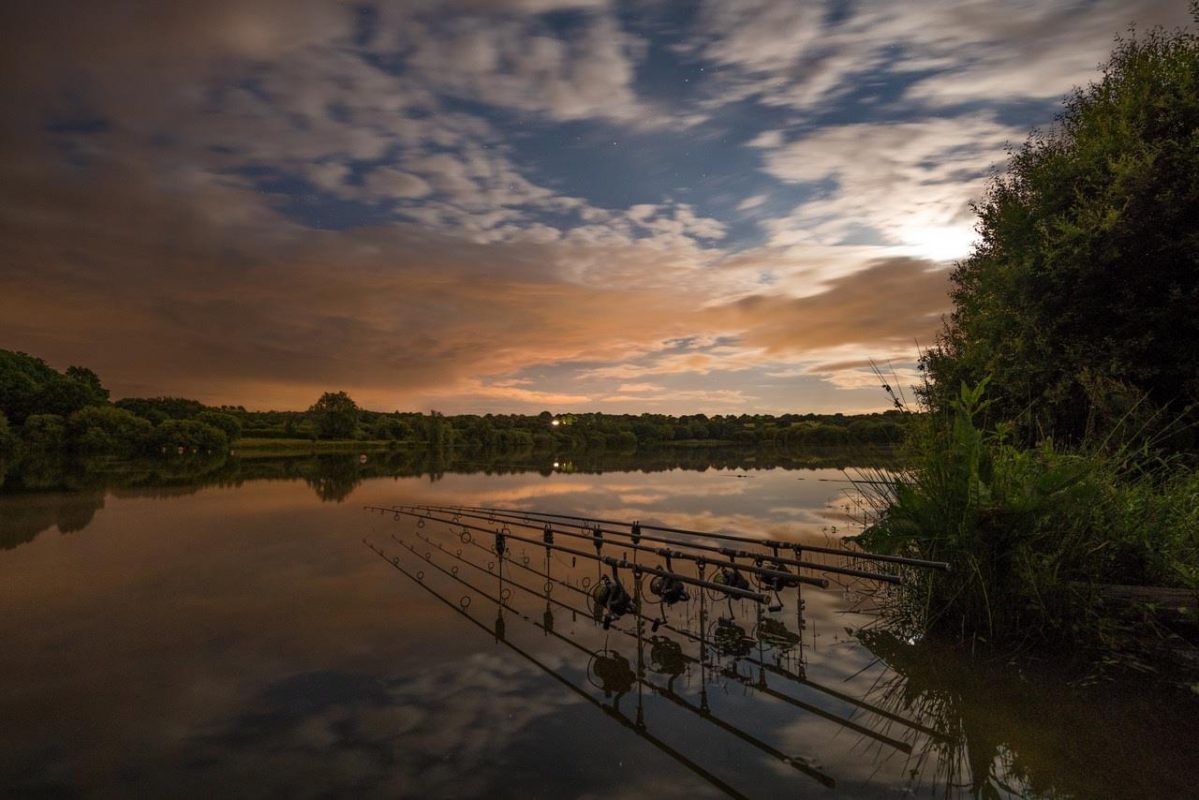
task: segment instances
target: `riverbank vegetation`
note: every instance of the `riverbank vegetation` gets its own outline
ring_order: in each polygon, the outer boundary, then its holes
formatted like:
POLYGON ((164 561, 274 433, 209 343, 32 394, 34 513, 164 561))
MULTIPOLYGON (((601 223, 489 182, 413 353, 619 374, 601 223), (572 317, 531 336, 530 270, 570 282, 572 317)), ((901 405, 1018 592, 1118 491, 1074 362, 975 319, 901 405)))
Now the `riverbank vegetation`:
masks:
POLYGON ((1099 80, 1069 97, 1055 127, 1029 136, 977 208, 978 243, 952 274, 954 311, 937 343, 922 356, 927 381, 919 393, 924 414, 914 415, 906 470, 895 480, 872 485, 879 516, 859 539, 868 548, 949 561, 955 566, 950 575, 916 574, 894 609, 904 625, 981 643, 1070 647, 1084 643, 1126 653, 1195 638, 1195 616, 1149 603, 1113 602, 1111 584, 1199 591, 1199 475, 1195 473, 1199 387, 1199 38, 1191 31, 1158 31, 1120 39, 1099 80))
POLYGON ((473 454, 524 451, 572 453, 590 449, 625 451, 664 446, 840 447, 893 445, 903 439, 906 416, 895 410, 877 414, 691 415, 578 413, 554 415, 547 411, 534 415, 498 414, 446 416, 437 412, 381 412, 362 409, 344 392, 326 392, 306 411, 250 411, 240 406, 209 407, 195 400, 171 397, 118 399, 113 403, 96 372, 76 366, 60 373, 35 356, 0 350, 0 474, 54 458, 107 456, 121 458, 159 457, 224 452, 232 448, 279 454, 414 448, 436 452, 459 450, 473 454))

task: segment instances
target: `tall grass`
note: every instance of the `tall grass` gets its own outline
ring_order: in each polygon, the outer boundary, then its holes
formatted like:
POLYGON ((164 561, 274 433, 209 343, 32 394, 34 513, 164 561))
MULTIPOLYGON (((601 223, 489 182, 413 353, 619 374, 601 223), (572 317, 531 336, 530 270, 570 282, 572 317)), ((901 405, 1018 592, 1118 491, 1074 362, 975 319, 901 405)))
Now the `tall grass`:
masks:
POLYGON ((916 570, 890 606, 898 623, 913 632, 934 631, 967 640, 1009 645, 1093 643, 1122 647, 1146 633, 1141 626, 1153 624, 1153 614, 1131 615, 1104 602, 1101 584, 1135 584, 1199 589, 1199 475, 1175 459, 1155 458, 1149 445, 1133 446, 1136 436, 1109 436, 1068 452, 1046 442, 1029 449, 1013 446, 1002 423, 987 431, 977 423, 987 408, 986 381, 974 387, 964 386, 945 412, 918 415, 908 447, 908 467, 896 476, 862 484, 874 510, 873 521, 857 539, 866 549, 946 561, 954 568, 947 574, 916 570))

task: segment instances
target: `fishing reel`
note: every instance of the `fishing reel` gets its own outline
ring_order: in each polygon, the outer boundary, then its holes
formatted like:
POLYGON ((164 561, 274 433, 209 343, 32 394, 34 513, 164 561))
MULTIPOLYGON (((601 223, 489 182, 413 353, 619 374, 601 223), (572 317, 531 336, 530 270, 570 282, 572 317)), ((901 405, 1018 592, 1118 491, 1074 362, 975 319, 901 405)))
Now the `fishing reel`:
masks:
POLYGON ((788 588, 794 588, 800 585, 798 577, 793 575, 784 564, 771 560, 760 560, 755 562, 756 566, 780 573, 786 573, 786 576, 780 575, 758 575, 757 580, 759 587, 776 593, 788 588))
MULTIPOLYGON (((661 624, 665 622, 665 608, 690 599, 690 595, 683 581, 674 574, 654 575, 649 584, 649 593, 658 600, 660 607, 660 616, 652 623, 652 629, 655 633, 661 624)), ((665 570, 670 573, 674 571, 671 551, 664 549, 658 552, 665 558, 665 570)))
POLYGON ((637 678, 628 660, 614 650, 601 650, 592 655, 588 669, 588 679, 591 684, 604 692, 606 698, 614 695, 618 698, 626 693, 635 685, 637 678))
POLYGON ((725 586, 735 589, 748 590, 750 586, 747 580, 741 572, 734 566, 722 566, 713 578, 713 582, 725 586))
POLYGON ((636 610, 636 603, 615 574, 615 567, 613 578, 603 575, 589 593, 592 614, 595 620, 602 620, 604 630, 609 628, 612 621, 619 619, 629 612, 636 610))
POLYGON ((781 654, 788 652, 800 644, 801 640, 801 635, 791 630, 783 623, 777 619, 763 618, 757 625, 753 636, 766 647, 776 651, 781 654))
MULTIPOLYGON (((673 605, 679 602, 689 600, 689 594, 683 581, 673 574, 668 575, 656 575, 650 580, 649 591, 665 605, 673 605)), ((673 553, 667 549, 663 549, 656 552, 664 558, 665 564, 665 572, 674 573, 672 559, 673 553)))
POLYGON ((687 661, 680 644, 672 639, 660 636, 653 636, 650 641, 649 661, 651 669, 656 673, 671 676, 672 679, 683 673, 686 669, 687 661))
POLYGON ((649 583, 649 591, 665 605, 672 605, 689 599, 689 594, 683 582, 674 576, 655 575, 649 583))
POLYGON ((715 623, 711 632, 711 640, 717 653, 723 656, 735 658, 743 657, 752 653, 753 640, 747 636, 745 628, 738 624, 732 619, 721 617, 715 623))
POLYGON ((756 566, 778 573, 786 573, 781 575, 756 575, 759 588, 772 592, 775 596, 775 603, 769 606, 768 610, 773 612, 782 611, 783 603, 780 594, 785 589, 798 587, 802 584, 797 577, 787 569, 786 565, 776 560, 765 560, 759 559, 754 562, 756 566))

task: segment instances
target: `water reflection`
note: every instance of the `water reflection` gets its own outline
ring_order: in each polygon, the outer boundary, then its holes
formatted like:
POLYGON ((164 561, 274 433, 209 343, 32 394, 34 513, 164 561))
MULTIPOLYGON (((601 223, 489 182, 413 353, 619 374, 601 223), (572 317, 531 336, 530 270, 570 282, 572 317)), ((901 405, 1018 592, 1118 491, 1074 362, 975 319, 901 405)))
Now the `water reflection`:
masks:
POLYGON ((105 506, 105 492, 92 490, 69 493, 34 494, 5 499, 0 516, 0 549, 11 549, 32 540, 40 533, 55 526, 62 533, 72 533, 81 530, 91 523, 97 511, 105 506))
MULTIPOLYGON (((381 547, 371 545, 375 553, 452 608, 455 602, 429 585, 422 563, 470 592, 459 599, 457 611, 480 627, 493 633, 497 641, 507 642, 505 612, 569 646, 586 661, 585 672, 588 682, 600 691, 608 704, 596 703, 606 710, 629 720, 619 707, 623 697, 636 691, 634 730, 658 747, 663 740, 652 734, 646 720, 646 692, 650 692, 768 756, 827 787, 835 787, 836 779, 804 758, 788 755, 734 722, 715 714, 708 701, 709 672, 730 678, 747 687, 767 688, 764 672, 759 684, 728 666, 721 666, 722 657, 734 661, 749 654, 755 644, 734 620, 721 618, 717 625, 726 632, 737 630, 736 638, 746 644, 735 646, 732 652, 705 636, 703 594, 699 593, 699 634, 670 624, 663 627, 698 643, 698 655, 685 655, 681 642, 659 633, 649 642, 645 632, 646 617, 633 606, 627 611, 635 620, 631 627, 604 622, 601 629, 635 640, 635 672, 630 660, 609 637, 599 649, 581 636, 569 636, 554 630, 552 619, 539 621, 518 609, 510 591, 513 587, 534 598, 547 593, 503 575, 504 559, 483 566, 459 554, 446 554, 441 542, 417 535, 420 540, 440 551, 437 559, 428 550, 422 558, 415 543, 396 538, 395 542, 409 551, 405 561, 381 547), (694 700, 675 690, 672 682, 692 664, 699 670, 699 698, 694 700), (440 559, 452 560, 488 577, 494 572, 499 584, 494 593, 463 577, 457 566, 438 563, 440 559), (473 598, 488 600, 498 612, 490 629, 467 609, 474 607, 473 598), (672 676, 665 685, 651 680, 647 666, 647 646, 652 664, 655 648, 660 658, 656 670, 672 676)), ((660 748, 710 783, 735 797, 747 796, 672 746, 660 748)), ((560 600, 549 600, 575 617, 589 617, 598 623, 601 615, 560 600)), ((582 586, 583 577, 576 584, 564 579, 550 579, 556 586, 590 596, 582 586)), ((578 688, 559 672, 550 672, 577 692, 578 688)), ((826 718, 838 723, 843 721, 830 713, 826 718)))
MULTIPOLYGON (((712 520, 739 530, 802 539, 844 523, 832 470, 687 469, 623 472, 521 470, 391 474, 382 462, 331 471, 310 459, 253 459, 203 468, 205 485, 186 482, 182 467, 127 466, 118 480, 94 470, 73 493, 58 487, 0 495, 0 587, 0 796, 277 796, 462 797, 590 796, 677 798, 732 796, 1103 797, 1189 796, 1199 745, 1190 690, 1165 694, 1142 683, 1074 687, 1056 670, 981 663, 930 642, 902 642, 876 628, 845 591, 786 588, 778 612, 696 591, 666 603, 667 587, 640 584, 640 611, 597 622, 587 592, 604 572, 515 541, 502 570, 486 539, 464 543, 435 528, 362 512, 362 505, 404 503, 498 505, 616 518, 712 520), (406 579, 361 546, 363 536, 375 543, 418 580, 406 579), (323 502, 344 492, 351 474, 360 479, 346 502, 323 502), (36 536, 57 526, 74 534, 36 536)), ((619 578, 635 600, 639 590, 622 569, 619 578)))
POLYGON ((1194 796, 1194 781, 1185 765, 1199 763, 1199 746, 1193 724, 1196 707, 1185 694, 1162 684, 1086 679, 1076 672, 1074 681, 1064 681, 1052 664, 1024 663, 1018 669, 1006 663, 947 652, 946 648, 929 641, 908 642, 879 627, 857 631, 857 639, 890 666, 889 675, 868 694, 873 701, 899 714, 916 717, 943 733, 924 742, 919 757, 936 767, 923 778, 948 796, 981 798, 1016 797, 1126 798, 1194 796))
MULTIPOLYGON (((891 463, 895 455, 887 450, 831 450, 803 455, 741 448, 667 448, 636 456, 625 453, 599 451, 553 462, 553 456, 533 453, 499 453, 486 456, 455 451, 406 450, 303 456, 257 458, 222 454, 164 459, 134 460, 50 458, 34 455, 13 466, 0 498, 9 497, 0 516, 0 548, 10 549, 53 527, 64 533, 83 529, 104 505, 104 496, 164 498, 192 494, 206 487, 235 487, 258 481, 303 481, 322 502, 344 503, 364 481, 380 478, 422 478, 434 483, 450 475, 598 475, 630 468, 634 463, 642 474, 678 470, 702 472, 747 469, 842 469, 851 464, 877 466, 891 463)), ((671 492, 694 492, 689 487, 662 487, 655 493, 647 494, 643 483, 616 487, 624 507, 635 501, 649 505, 671 499, 671 492)), ((492 499, 507 502, 543 500, 552 487, 528 486, 492 499)))

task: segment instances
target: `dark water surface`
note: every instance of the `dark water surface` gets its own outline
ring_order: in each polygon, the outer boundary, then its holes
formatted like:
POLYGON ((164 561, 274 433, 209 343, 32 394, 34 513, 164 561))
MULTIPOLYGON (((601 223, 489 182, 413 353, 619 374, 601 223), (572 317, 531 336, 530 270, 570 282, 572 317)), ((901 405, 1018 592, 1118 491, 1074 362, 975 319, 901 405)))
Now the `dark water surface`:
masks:
POLYGON ((0 793, 10 796, 556 797, 1194 797, 1199 754, 1194 698, 1186 692, 1119 683, 1082 687, 1000 666, 983 666, 924 643, 905 643, 871 626, 858 593, 836 586, 785 593, 782 611, 760 613, 752 604, 696 596, 665 611, 666 624, 655 631, 629 614, 606 630, 588 616, 584 586, 599 578, 595 563, 554 556, 547 591, 545 551, 513 541, 502 583, 485 536, 466 544, 448 526, 365 512, 363 505, 421 502, 531 508, 822 543, 854 529, 837 468, 663 469, 670 460, 618 461, 615 471, 580 472, 573 463, 493 474, 390 475, 348 459, 241 467, 235 479, 115 481, 118 486, 0 494, 0 793))

